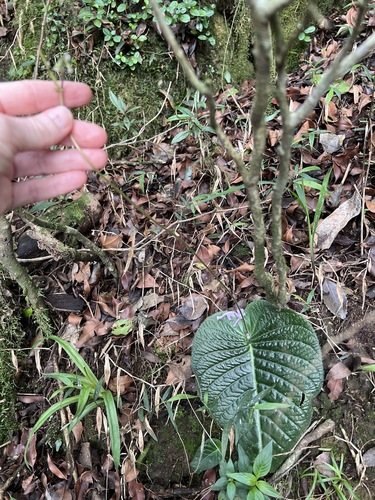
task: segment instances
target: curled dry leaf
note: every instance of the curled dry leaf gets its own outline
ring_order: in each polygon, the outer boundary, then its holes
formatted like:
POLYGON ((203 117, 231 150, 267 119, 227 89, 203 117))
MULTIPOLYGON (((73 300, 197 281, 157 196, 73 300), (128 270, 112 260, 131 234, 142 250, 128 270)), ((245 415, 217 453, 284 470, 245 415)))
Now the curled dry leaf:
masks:
POLYGON ((36 483, 34 474, 29 475, 26 479, 22 481, 22 488, 24 495, 28 495, 33 492, 36 486, 36 483))
POLYGON ((158 304, 164 300, 163 297, 154 292, 150 292, 145 295, 142 300, 143 300, 141 308, 141 310, 147 310, 152 308, 157 307, 158 304))
POLYGON ((178 309, 184 318, 190 321, 193 321, 201 317, 208 308, 207 302, 203 296, 198 294, 192 294, 186 299, 185 303, 178 309))
POLYGON ((136 469, 134 462, 129 459, 125 459, 124 473, 125 481, 128 483, 135 480, 140 472, 136 469))
POLYGON ((129 495, 130 498, 136 500, 144 500, 145 498, 145 493, 143 485, 135 480, 131 480, 128 485, 129 495))
POLYGON ((202 479, 202 487, 206 490, 207 490, 205 494, 202 496, 202 500, 214 500, 215 496, 214 492, 208 489, 216 482, 216 473, 215 469, 209 469, 205 471, 205 472, 202 479))
POLYGON ((330 452, 328 451, 324 451, 318 455, 313 462, 314 467, 318 468, 319 472, 320 472, 326 476, 331 477, 335 475, 334 471, 328 467, 326 466, 330 464, 331 464, 330 452))
POLYGON ((358 14, 358 10, 357 8, 353 6, 348 11, 345 17, 347 24, 352 28, 354 28, 357 20, 358 14))
POLYGON ((61 471, 54 463, 51 458, 49 453, 47 453, 47 461, 49 469, 54 475, 61 479, 65 479, 66 481, 67 477, 66 474, 61 471))
POLYGON ((169 371, 165 384, 170 385, 178 384, 180 382, 184 382, 189 379, 192 375, 191 360, 191 356, 185 355, 182 359, 180 363, 168 363, 169 371))
POLYGON ((339 150, 341 147, 345 138, 345 135, 339 135, 328 133, 323 133, 325 134, 320 134, 319 139, 320 144, 322 144, 324 151, 330 154, 331 154, 339 150))
POLYGON ((26 459, 29 466, 33 467, 35 464, 37 456, 36 445, 36 434, 34 434, 32 438, 26 451, 26 459))
POLYGON ((100 241, 102 248, 109 250, 112 249, 118 249, 122 247, 123 243, 122 235, 121 234, 113 233, 105 233, 100 236, 100 241))
POLYGON ((346 378, 351 375, 352 372, 350 370, 344 363, 340 362, 338 362, 329 370, 326 376, 326 380, 338 380, 346 378))
POLYGON ((334 365, 329 371, 326 376, 327 383, 327 387, 329 390, 329 398, 332 402, 337 400, 343 390, 343 379, 344 379, 351 375, 351 372, 344 363, 340 362, 334 365))
POLYGON ((327 387, 330 391, 328 396, 331 401, 336 401, 339 397, 343 390, 343 380, 341 379, 339 380, 329 380, 327 383, 327 387))
POLYGON ((132 378, 128 375, 124 375, 122 376, 116 377, 110 380, 108 387, 113 393, 122 395, 123 394, 129 391, 132 386, 134 382, 132 378))
POLYGON ((327 278, 323 280, 322 288, 323 296, 322 298, 324 303, 331 313, 343 320, 347 315, 347 299, 346 295, 343 290, 340 283, 327 278))
POLYGON ((361 197, 356 191, 351 198, 343 203, 318 225, 315 235, 315 246, 316 250, 325 250, 329 248, 340 231, 347 225, 349 221, 360 213, 361 209, 361 197))
POLYGON ((156 282, 156 281, 150 274, 146 274, 140 278, 136 286, 138 288, 144 289, 145 288, 158 288, 159 286, 156 282))

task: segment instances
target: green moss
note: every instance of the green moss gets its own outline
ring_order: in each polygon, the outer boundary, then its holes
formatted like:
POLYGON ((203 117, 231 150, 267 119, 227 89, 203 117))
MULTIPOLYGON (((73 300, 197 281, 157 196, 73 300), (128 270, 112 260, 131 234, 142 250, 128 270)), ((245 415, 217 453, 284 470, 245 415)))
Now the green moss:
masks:
MULTIPOLYGON (((70 42, 72 31, 78 27, 77 15, 79 7, 74 1, 61 2, 54 0, 49 7, 48 22, 45 27, 44 40, 42 51, 52 67, 64 53, 69 52, 72 58, 76 79, 86 82, 92 88, 94 96, 91 105, 78 112, 77 117, 102 124, 108 132, 110 145, 131 137, 146 123, 153 119, 160 109, 165 98, 164 94, 169 88, 169 95, 178 104, 186 94, 186 83, 182 72, 178 73, 176 61, 169 56, 163 39, 155 33, 149 33, 148 42, 143 54, 144 62, 133 71, 126 67, 121 69, 110 59, 102 59, 102 43, 100 38, 96 38, 93 53, 89 53, 87 44, 73 51, 70 42), (120 127, 114 127, 113 123, 122 121, 123 116, 115 109, 108 97, 109 89, 123 99, 129 109, 138 107, 127 115, 133 122, 132 130, 128 133, 120 127), (86 54, 82 49, 85 46, 86 54)), ((13 52, 15 63, 8 74, 11 79, 33 77, 34 63, 40 38, 41 26, 44 12, 41 3, 18 0, 15 21, 15 25, 20 26, 20 42, 13 52)), ((150 137, 163 128, 161 118, 153 121, 146 129, 143 137, 150 137)), ((41 60, 38 73, 39 78, 50 78, 41 60)), ((111 155, 114 149, 109 149, 111 155)))
MULTIPOLYGON (((280 18, 284 36, 287 42, 294 35, 297 27, 297 23, 302 23, 306 15, 307 7, 310 2, 307 0, 295 0, 288 8, 282 11, 280 18)), ((301 55, 307 47, 306 43, 297 40, 293 44, 287 56, 287 71, 294 71, 298 66, 301 55)), ((344 6, 346 2, 334 0, 317 0, 317 6, 324 16, 328 14, 336 7, 344 6)), ((311 19, 312 26, 317 24, 315 20, 311 19)))
POLYGON ((11 435, 17 428, 17 424, 15 416, 16 396, 16 390, 14 378, 15 370, 12 361, 12 350, 16 351, 20 347, 23 334, 20 318, 15 312, 8 296, 5 298, 4 293, 7 289, 7 285, 0 266, 0 283, 2 292, 0 295, 0 377, 1 382, 0 387, 0 446, 9 439, 11 435))
POLYGON ((180 483, 183 478, 190 477, 192 471, 190 470, 189 463, 195 454, 201 443, 204 421, 199 421, 195 415, 180 407, 175 422, 178 429, 178 435, 170 422, 164 424, 160 421, 156 421, 153 426, 157 436, 158 442, 150 441, 146 456, 143 461, 145 465, 147 475, 151 480, 153 484, 160 484, 166 486, 175 483, 180 483))
POLYGON ((249 9, 245 0, 237 0, 233 5, 228 19, 218 11, 211 20, 211 29, 216 42, 215 46, 211 47, 206 45, 202 47, 198 53, 198 57, 199 67, 202 68, 203 77, 209 77, 213 82, 213 88, 216 90, 226 84, 224 77, 225 72, 229 72, 231 77, 231 82, 235 85, 239 85, 245 80, 250 79, 254 74, 254 68, 249 58, 251 41, 251 21, 249 9))

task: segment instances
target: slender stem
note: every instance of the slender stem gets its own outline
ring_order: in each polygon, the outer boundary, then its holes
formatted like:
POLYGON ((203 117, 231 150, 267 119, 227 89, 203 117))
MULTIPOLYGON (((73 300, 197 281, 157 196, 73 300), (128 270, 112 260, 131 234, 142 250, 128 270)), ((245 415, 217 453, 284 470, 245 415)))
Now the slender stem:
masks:
POLYGON ((278 273, 278 301, 283 307, 288 300, 287 288, 286 284, 287 280, 287 267, 283 253, 282 238, 282 198, 289 178, 291 154, 291 147, 293 139, 293 130, 290 126, 290 113, 286 95, 286 73, 285 64, 287 52, 287 47, 282 32, 279 17, 275 14, 271 20, 271 24, 273 31, 277 48, 276 55, 276 72, 277 76, 275 93, 278 100, 283 126, 283 132, 278 149, 279 160, 279 172, 274 185, 272 197, 272 250, 278 273))
POLYGON ((10 278, 19 284, 23 291, 25 297, 29 302, 32 308, 37 323, 42 331, 43 335, 47 336, 52 333, 52 329, 48 312, 41 295, 41 293, 37 286, 32 280, 27 271, 17 260, 14 253, 12 232, 8 221, 4 216, 0 216, 0 259, 1 265, 8 274, 10 278))
POLYGON ((258 282, 265 290, 268 298, 275 301, 276 297, 272 275, 265 270, 265 228, 258 188, 261 164, 266 141, 266 131, 264 117, 268 102, 269 92, 269 72, 263 68, 264 56, 268 54, 271 46, 271 40, 267 24, 263 24, 264 29, 261 33, 266 34, 266 38, 258 37, 258 57, 263 63, 258 65, 260 69, 257 78, 261 82, 257 91, 254 103, 252 115, 255 122, 254 128, 255 146, 249 168, 245 165, 241 155, 235 149, 216 119, 216 106, 211 88, 197 77, 195 73, 170 28, 166 23, 158 5, 155 0, 149 0, 160 28, 167 42, 172 49, 186 76, 191 85, 202 94, 206 96, 210 117, 210 123, 222 144, 234 161, 243 178, 249 201, 249 205, 253 216, 254 227, 253 240, 254 238, 255 275, 258 282))

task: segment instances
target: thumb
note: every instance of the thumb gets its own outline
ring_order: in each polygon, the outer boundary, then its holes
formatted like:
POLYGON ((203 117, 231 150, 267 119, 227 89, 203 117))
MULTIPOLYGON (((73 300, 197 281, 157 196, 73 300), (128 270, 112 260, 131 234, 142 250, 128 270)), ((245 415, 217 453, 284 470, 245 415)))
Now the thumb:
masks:
POLYGON ((74 120, 73 116, 69 109, 63 106, 59 106, 47 110, 39 114, 25 117, 15 117, 7 116, 7 127, 9 136, 9 140, 16 152, 45 149, 60 143, 63 139, 67 137, 73 128, 74 120))

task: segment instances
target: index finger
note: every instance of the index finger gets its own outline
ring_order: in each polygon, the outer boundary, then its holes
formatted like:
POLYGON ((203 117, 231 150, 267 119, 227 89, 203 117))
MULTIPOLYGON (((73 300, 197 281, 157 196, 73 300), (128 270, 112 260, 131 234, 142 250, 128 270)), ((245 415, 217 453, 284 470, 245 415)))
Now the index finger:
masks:
MULTIPOLYGON (((51 81, 33 80, 25 80, 21 81, 0 83, 0 112, 10 115, 27 115, 41 112, 52 107, 60 105, 60 96, 55 83, 51 81)), ((91 101, 92 95, 89 85, 79 82, 63 81, 63 91, 64 105, 73 108, 86 105, 91 101)), ((61 85, 60 81, 57 85, 61 85)))

